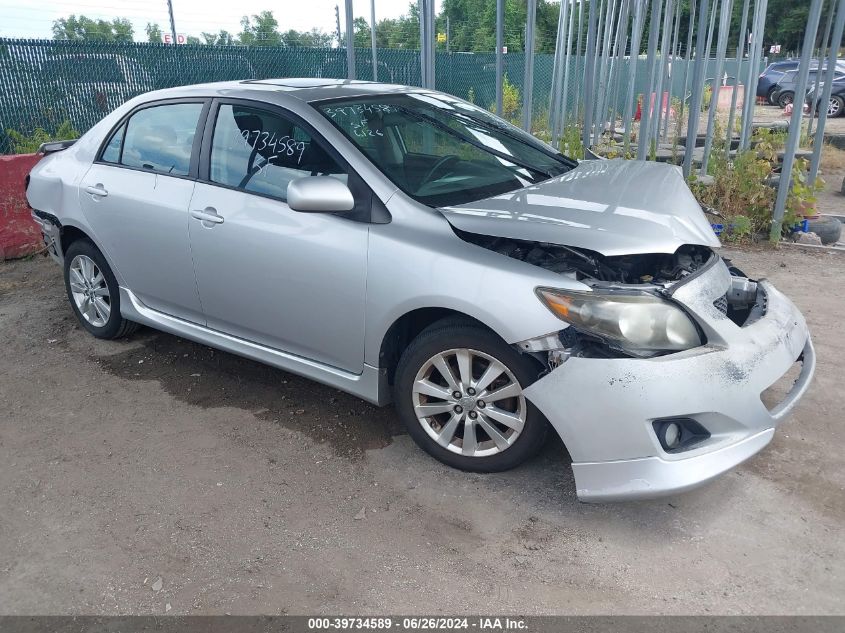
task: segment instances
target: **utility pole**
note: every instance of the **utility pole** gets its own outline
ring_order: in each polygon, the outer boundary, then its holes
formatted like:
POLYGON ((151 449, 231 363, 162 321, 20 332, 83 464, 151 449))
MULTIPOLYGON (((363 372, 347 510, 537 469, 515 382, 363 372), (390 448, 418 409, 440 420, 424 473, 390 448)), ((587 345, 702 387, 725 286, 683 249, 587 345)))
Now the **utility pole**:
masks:
POLYGON ((168 11, 169 15, 170 24, 172 37, 172 44, 175 45, 177 44, 177 37, 173 11, 172 0, 167 0, 168 11))
POLYGON ((377 42, 376 29, 375 0, 371 0, 371 37, 372 55, 373 77, 373 81, 378 81, 377 58, 377 42))
POLYGON ((354 32, 353 0, 345 0, 346 36, 347 68, 347 78, 353 81, 356 77, 355 47, 354 32))
POLYGON ((504 62, 503 57, 504 35, 504 0, 497 0, 496 5, 496 108, 496 113, 499 117, 503 115, 503 70, 504 62))
POLYGON ((341 32, 339 13, 339 7, 336 3, 335 7, 336 21, 336 35, 338 43, 338 47, 343 43, 341 32))
POLYGON ((447 14, 446 19, 446 52, 450 54, 450 18, 447 14))

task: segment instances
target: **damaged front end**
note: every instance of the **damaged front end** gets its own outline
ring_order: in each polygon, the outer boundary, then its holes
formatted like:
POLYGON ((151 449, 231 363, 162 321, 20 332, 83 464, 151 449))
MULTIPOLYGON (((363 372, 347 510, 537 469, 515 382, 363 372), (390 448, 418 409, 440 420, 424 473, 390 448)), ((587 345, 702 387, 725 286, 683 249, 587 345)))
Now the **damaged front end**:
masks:
MULTIPOLYGON (((607 256, 582 248, 480 235, 456 231, 464 240, 500 254, 557 273, 589 288, 586 292, 542 287, 537 289, 538 298, 565 324, 561 331, 518 343, 519 350, 539 356, 553 369, 572 356, 600 358, 648 358, 697 347, 707 342, 706 335, 698 321, 683 306, 672 299, 673 288, 688 281, 722 260, 709 247, 698 245, 683 245, 673 253, 654 253, 614 256, 607 256)), ((756 283, 746 278, 736 269, 731 269, 736 283, 725 293, 717 308, 741 325, 760 303, 756 283)))

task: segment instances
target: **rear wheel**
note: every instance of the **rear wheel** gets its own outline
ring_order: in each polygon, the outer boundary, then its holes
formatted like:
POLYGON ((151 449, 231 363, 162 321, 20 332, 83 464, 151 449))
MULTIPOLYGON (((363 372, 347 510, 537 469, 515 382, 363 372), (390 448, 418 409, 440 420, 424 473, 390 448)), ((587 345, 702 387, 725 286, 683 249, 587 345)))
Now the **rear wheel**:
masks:
POLYGON ((845 100, 842 96, 832 95, 830 99, 828 107, 828 116, 832 118, 842 116, 845 109, 845 100))
POLYGON ((781 108, 785 108, 788 105, 793 103, 794 98, 794 94, 790 91, 784 91, 779 94, 777 100, 778 104, 781 108))
POLYGON ((120 315, 119 288, 117 282, 104 257, 94 244, 85 238, 73 242, 65 252, 64 273, 66 289, 72 308, 82 326, 97 338, 112 339, 125 336, 133 332, 138 328, 138 324, 125 319, 120 315))
POLYGON ((525 398, 523 390, 537 378, 540 368, 534 359, 521 354, 489 331, 476 325, 434 325, 412 342, 405 351, 397 368, 395 384, 395 404, 409 433, 421 448, 443 463, 459 469, 478 472, 496 472, 513 468, 537 453, 546 439, 548 424, 538 410, 525 398))
POLYGON ((767 102, 771 105, 777 105, 776 99, 775 98, 775 94, 776 90, 773 86, 769 91, 766 97, 767 102))

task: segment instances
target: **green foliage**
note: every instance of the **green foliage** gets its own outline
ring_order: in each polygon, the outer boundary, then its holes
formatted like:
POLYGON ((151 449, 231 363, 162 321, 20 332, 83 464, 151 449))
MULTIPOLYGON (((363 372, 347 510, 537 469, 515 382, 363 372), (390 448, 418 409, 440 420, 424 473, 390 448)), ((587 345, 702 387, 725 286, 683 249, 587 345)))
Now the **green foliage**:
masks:
POLYGON ((147 37, 147 41, 150 43, 162 43, 162 31, 160 27, 157 23, 152 23, 148 22, 146 25, 145 30, 147 37))
POLYGON ((78 138, 80 134, 69 121, 65 120, 57 128, 55 133, 51 134, 39 127, 29 134, 25 134, 12 129, 7 129, 6 132, 10 141, 13 153, 18 154, 34 153, 42 143, 58 140, 69 140, 78 138))
POLYGON ((576 125, 567 125, 563 130, 559 147, 560 151, 567 156, 580 160, 585 157, 585 149, 582 140, 582 132, 580 127, 576 125))
POLYGON ((722 127, 718 124, 714 131, 714 139, 708 169, 715 181, 709 186, 694 178, 690 182, 690 188, 703 207, 715 209, 725 221, 725 239, 742 239, 753 233, 768 233, 775 199, 775 190, 766 185, 766 181, 776 164, 776 152, 763 141, 754 148, 739 153, 731 163, 725 157, 725 136, 722 127))
POLYGON ((818 177, 815 182, 810 182, 808 170, 809 164, 806 159, 796 159, 793 164, 791 186, 785 206, 786 210, 784 221, 784 226, 791 227, 804 216, 814 215, 816 212, 817 194, 823 190, 824 182, 818 177))
POLYGON ((278 46, 282 45, 282 41, 281 34, 278 30, 278 22, 274 16, 272 11, 266 10, 258 14, 254 14, 251 19, 245 15, 241 20, 241 25, 242 31, 239 33, 238 38, 240 44, 250 46, 278 46))
POLYGON ((708 84, 704 88, 702 96, 702 101, 701 110, 705 111, 709 109, 712 98, 713 91, 712 86, 708 84))
POLYGON ((54 39, 76 41, 133 42, 133 25, 128 19, 118 18, 108 21, 101 19, 92 19, 85 16, 73 14, 66 18, 61 18, 53 22, 52 29, 54 39))
POLYGON ((470 87, 467 96, 467 101, 474 104, 475 102, 475 89, 472 87, 470 87))

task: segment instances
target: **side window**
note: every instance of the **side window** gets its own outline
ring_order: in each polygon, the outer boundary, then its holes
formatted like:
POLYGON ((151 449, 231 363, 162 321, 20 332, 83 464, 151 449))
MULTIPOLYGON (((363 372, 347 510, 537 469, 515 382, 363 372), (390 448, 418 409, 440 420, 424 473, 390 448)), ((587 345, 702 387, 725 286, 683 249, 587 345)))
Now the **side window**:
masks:
POLYGON ((213 136, 210 160, 210 178, 213 182, 286 200, 288 183, 298 178, 314 175, 332 175, 346 182, 346 173, 319 143, 315 142, 309 133, 288 119, 278 114, 258 109, 236 105, 220 105, 213 136))
POLYGON ((118 163, 120 159, 120 152, 126 128, 125 122, 118 130, 114 132, 102 154, 101 160, 110 163, 118 163))
MULTIPOLYGON (((173 175, 188 175, 192 150, 198 120, 204 104, 198 103, 183 103, 150 107, 139 111, 128 120, 123 135, 123 148, 120 157, 120 164, 173 175)), ((104 161, 114 139, 113 138, 103 155, 104 161)))

